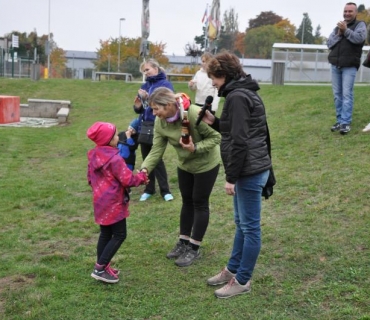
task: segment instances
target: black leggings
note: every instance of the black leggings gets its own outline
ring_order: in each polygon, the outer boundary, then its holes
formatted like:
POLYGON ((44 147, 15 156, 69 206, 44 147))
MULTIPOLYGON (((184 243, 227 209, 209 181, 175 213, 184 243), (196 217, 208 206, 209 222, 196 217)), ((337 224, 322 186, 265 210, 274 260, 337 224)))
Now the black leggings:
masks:
POLYGON ((100 234, 97 246, 97 263, 101 265, 107 265, 111 260, 122 244, 126 238, 127 234, 126 219, 124 219, 112 225, 104 226, 100 224, 100 234))
POLYGON ((194 174, 187 172, 178 168, 178 181, 182 199, 182 207, 180 217, 180 235, 188 236, 197 241, 202 241, 208 226, 209 218, 209 198, 218 174, 219 168, 219 164, 216 167, 204 173, 194 174))
MULTIPOLYGON (((144 193, 153 194, 155 193, 155 182, 157 178, 161 196, 164 197, 165 195, 170 193, 167 174, 166 168, 163 160, 161 159, 157 165, 154 170, 151 171, 148 178, 149 178, 149 182, 145 187, 144 193)), ((145 160, 145 159, 150 152, 152 145, 144 144, 140 144, 141 151, 143 160, 145 160)))

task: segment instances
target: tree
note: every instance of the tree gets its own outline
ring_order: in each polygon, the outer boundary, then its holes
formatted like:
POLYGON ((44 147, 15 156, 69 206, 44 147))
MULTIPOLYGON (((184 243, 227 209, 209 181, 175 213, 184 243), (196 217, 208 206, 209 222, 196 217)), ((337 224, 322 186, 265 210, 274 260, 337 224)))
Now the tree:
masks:
POLYGON ((205 37, 207 30, 206 32, 206 28, 204 25, 202 29, 203 30, 203 34, 200 36, 195 36, 194 40, 195 44, 199 45, 201 49, 201 50, 205 50, 205 45, 206 41, 205 43, 206 35, 205 37))
POLYGON ((370 9, 369 7, 366 11, 366 9, 361 11, 360 10, 357 16, 357 20, 361 20, 365 22, 368 26, 370 23, 370 9))
POLYGON ((188 43, 185 47, 185 54, 186 56, 190 56, 195 57, 200 56, 202 55, 202 51, 199 45, 198 45, 194 43, 193 44, 188 43))
POLYGON ((296 38, 303 44, 313 44, 314 42, 314 37, 312 33, 313 31, 312 23, 310 17, 309 19, 308 13, 303 13, 303 18, 300 26, 297 31, 296 38))
POLYGON ((324 44, 326 42, 326 38, 322 36, 321 35, 321 27, 322 26, 318 25, 315 31, 314 39, 314 43, 317 44, 324 44))
POLYGON ((272 51, 272 47, 275 42, 282 42, 285 36, 285 33, 283 29, 279 28, 275 25, 266 25, 259 27, 250 29, 247 33, 245 39, 246 53, 247 57, 251 58, 270 59, 272 51))
POLYGON ((292 24, 290 23, 289 19, 283 19, 276 24, 274 25, 278 28, 284 31, 284 37, 282 41, 280 42, 285 43, 297 43, 299 42, 295 35, 296 31, 296 27, 292 24))
MULTIPOLYGON (((100 47, 97 51, 97 60, 93 62, 98 71, 110 71, 112 72, 117 71, 118 61, 118 45, 122 46, 121 47, 120 54, 121 64, 124 72, 129 72, 124 68, 133 65, 132 60, 126 64, 126 60, 131 57, 139 61, 143 58, 140 57, 140 48, 141 38, 140 37, 136 38, 121 38, 120 41, 116 38, 111 38, 107 40, 100 40, 100 47)), ((164 54, 166 44, 161 42, 159 43, 149 43, 149 57, 157 60, 160 65, 164 66, 168 65, 168 58, 164 54)))
POLYGON ((244 39, 245 37, 245 33, 237 32, 239 33, 236 33, 233 50, 235 54, 239 57, 244 57, 245 53, 245 43, 244 39))
POLYGON ((65 51, 60 48, 56 47, 51 51, 50 55, 51 73, 51 77, 54 78, 63 78, 65 75, 66 68, 66 64, 67 60, 65 56, 65 51))
POLYGON ((362 4, 358 6, 358 12, 360 13, 366 10, 364 5, 362 4))
POLYGON ((235 53, 235 43, 237 35, 239 32, 238 15, 233 8, 229 8, 231 9, 229 11, 225 10, 223 17, 223 21, 220 35, 219 40, 217 46, 218 51, 225 49, 235 53))
POLYGON ((5 35, 5 38, 7 38, 9 43, 11 42, 12 34, 13 34, 19 37, 19 48, 16 48, 15 50, 20 58, 33 60, 34 56, 35 48, 37 53, 36 59, 40 64, 45 64, 47 60, 47 56, 45 54, 45 48, 46 40, 48 39, 48 35, 42 35, 40 38, 37 34, 36 29, 34 31, 28 34, 25 32, 22 33, 18 31, 13 31, 5 35))
POLYGON ((238 32, 239 25, 238 22, 238 15, 233 8, 230 8, 230 11, 225 10, 223 18, 223 22, 222 24, 224 28, 224 32, 228 34, 234 34, 238 32))
POLYGON ((250 19, 249 22, 249 28, 247 28, 247 31, 251 29, 256 28, 263 26, 270 25, 274 25, 284 19, 280 16, 271 11, 264 11, 266 12, 262 12, 254 19, 250 19))
POLYGON ((135 57, 128 57, 125 61, 122 66, 125 71, 125 72, 130 73, 136 78, 141 76, 140 67, 141 62, 135 57))

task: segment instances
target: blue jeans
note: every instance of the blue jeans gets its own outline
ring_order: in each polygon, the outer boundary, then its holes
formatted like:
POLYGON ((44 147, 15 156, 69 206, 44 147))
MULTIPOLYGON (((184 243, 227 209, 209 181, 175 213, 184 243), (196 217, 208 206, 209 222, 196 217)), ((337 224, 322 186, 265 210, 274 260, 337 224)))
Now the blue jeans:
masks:
POLYGON ((332 87, 334 98, 334 102, 336 110, 336 117, 337 123, 342 124, 351 124, 352 120, 353 102, 354 101, 353 94, 353 89, 357 71, 357 67, 348 67, 338 68, 332 65, 331 64, 332 83, 332 87))
POLYGON ((236 193, 234 197, 234 217, 236 228, 232 252, 227 267, 229 271, 236 274, 236 278, 240 284, 246 284, 251 278, 261 247, 261 229, 260 225, 261 215, 262 190, 268 178, 269 170, 266 171, 250 176, 241 177, 237 182, 235 186, 236 193))

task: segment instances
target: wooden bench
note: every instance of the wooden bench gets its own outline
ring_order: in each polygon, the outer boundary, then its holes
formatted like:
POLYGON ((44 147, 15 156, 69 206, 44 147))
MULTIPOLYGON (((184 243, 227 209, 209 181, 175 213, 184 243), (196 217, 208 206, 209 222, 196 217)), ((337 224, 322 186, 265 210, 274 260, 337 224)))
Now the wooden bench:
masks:
POLYGON ((171 78, 189 78, 189 82, 194 76, 194 74, 179 74, 171 73, 167 73, 166 76, 168 81, 171 81, 171 78))
POLYGON ((125 80, 126 82, 134 80, 133 79, 132 74, 128 73, 114 72, 108 72, 98 71, 94 73, 93 74, 93 80, 96 81, 96 80, 100 81, 101 79, 101 75, 114 76, 125 76, 125 80))

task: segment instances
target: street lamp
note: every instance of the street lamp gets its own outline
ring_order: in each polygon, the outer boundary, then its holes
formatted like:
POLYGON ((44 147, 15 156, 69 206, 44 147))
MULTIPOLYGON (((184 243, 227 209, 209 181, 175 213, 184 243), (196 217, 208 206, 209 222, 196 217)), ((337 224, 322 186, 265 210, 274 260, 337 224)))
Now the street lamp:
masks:
POLYGON ((125 21, 125 18, 120 18, 119 21, 119 33, 118 50, 118 59, 117 68, 118 70, 116 71, 120 72, 120 55, 121 39, 121 21, 125 21))

